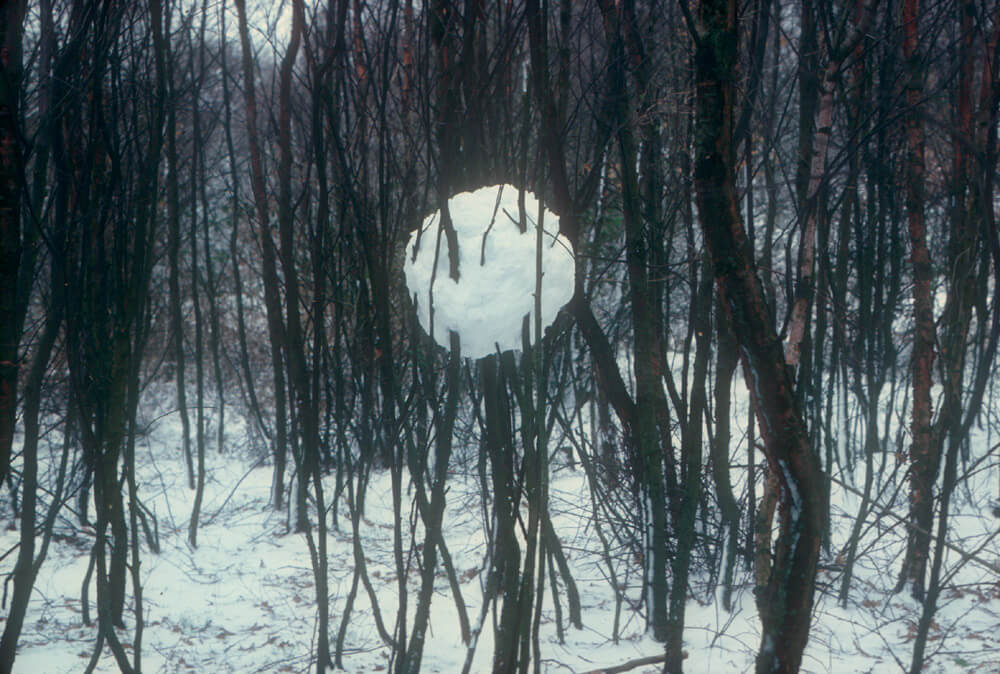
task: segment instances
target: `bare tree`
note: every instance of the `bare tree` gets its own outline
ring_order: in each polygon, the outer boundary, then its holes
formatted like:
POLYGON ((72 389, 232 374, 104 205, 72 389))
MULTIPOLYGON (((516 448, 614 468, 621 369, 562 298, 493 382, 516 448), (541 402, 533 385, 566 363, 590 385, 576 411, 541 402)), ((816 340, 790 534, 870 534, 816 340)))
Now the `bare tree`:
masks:
POLYGON ((257 231, 261 248, 266 310, 274 383, 273 390, 275 406, 273 447, 274 465, 273 506, 279 510, 283 507, 285 470, 288 446, 287 405, 284 356, 285 331, 277 271, 277 256, 271 232, 269 200, 258 127, 254 58, 249 36, 245 0, 235 0, 242 53, 243 84, 246 109, 246 120, 251 170, 251 182, 258 223, 257 231))
POLYGON ((694 176, 699 217, 714 268, 717 287, 741 348, 741 358, 771 471, 778 477, 781 504, 779 537, 761 614, 762 639, 757 661, 757 672, 797 671, 807 642, 824 515, 821 508, 822 473, 808 443, 808 436, 789 373, 748 245, 736 198, 732 145, 733 117, 735 98, 735 56, 738 43, 735 1, 702 0, 691 26, 695 42, 696 133, 694 176))
POLYGON ((24 279, 19 279, 22 250, 21 186, 23 169, 22 131, 20 127, 20 110, 22 66, 22 45, 23 23, 26 4, 24 0, 5 3, 0 10, 0 41, 4 54, 0 68, 0 483, 5 482, 8 475, 17 401, 17 388, 19 369, 19 345, 24 316, 17 310, 30 289, 24 287, 24 279))

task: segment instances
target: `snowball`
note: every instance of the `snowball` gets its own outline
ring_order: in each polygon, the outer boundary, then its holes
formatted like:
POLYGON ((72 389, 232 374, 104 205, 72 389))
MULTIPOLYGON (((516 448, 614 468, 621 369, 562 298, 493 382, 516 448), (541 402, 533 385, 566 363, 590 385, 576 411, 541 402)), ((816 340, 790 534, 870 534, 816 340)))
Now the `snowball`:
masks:
MULTIPOLYGON (((538 199, 530 192, 525 193, 526 232, 520 232, 519 189, 510 185, 495 185, 455 195, 448 202, 450 216, 458 239, 460 279, 456 282, 450 277, 447 236, 440 229, 440 212, 436 211, 427 217, 419 230, 412 233, 406 247, 404 270, 407 286, 416 304, 419 323, 443 347, 450 348, 449 331, 459 333, 463 357, 478 358, 500 351, 518 349, 522 344, 522 325, 524 317, 533 314, 536 283, 536 236, 540 212, 538 199), (432 284, 432 272, 439 239, 437 272, 432 284), (430 318, 431 298, 434 306, 433 331, 430 318)), ((543 328, 551 324, 561 307, 571 299, 574 291, 574 261, 572 248, 568 240, 558 233, 559 216, 545 208, 543 220, 541 318, 543 328)))

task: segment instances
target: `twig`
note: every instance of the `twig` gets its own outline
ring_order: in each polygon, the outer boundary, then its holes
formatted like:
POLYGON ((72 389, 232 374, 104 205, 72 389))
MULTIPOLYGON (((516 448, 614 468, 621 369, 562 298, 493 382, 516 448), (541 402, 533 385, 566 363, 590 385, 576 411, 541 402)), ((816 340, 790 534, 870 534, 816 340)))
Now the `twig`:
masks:
POLYGON ((209 525, 220 515, 222 511, 234 495, 241 484, 248 476, 265 462, 268 457, 264 456, 259 459, 240 479, 232 489, 227 497, 215 512, 201 523, 203 527, 209 525))
MULTIPOLYGON (((975 562, 981 566, 995 573, 1000 573, 1000 564, 994 563, 981 558, 976 554, 967 552, 953 543, 945 541, 944 545, 961 556, 966 562, 971 561, 975 562)), ((909 528, 920 531, 930 536, 932 540, 936 537, 933 533, 922 529, 913 524, 887 507, 882 506, 877 503, 872 503, 871 507, 879 512, 879 514, 887 514, 893 518, 898 522, 903 524, 909 528)), ((853 494, 859 496, 863 496, 862 492, 834 477, 830 476, 831 481, 853 494)))
POLYGON ((637 668, 646 665, 651 665, 665 662, 666 658, 666 654, 659 654, 661 655, 650 656, 631 660, 619 665, 610 667, 593 670, 582 674, 615 674, 637 668))

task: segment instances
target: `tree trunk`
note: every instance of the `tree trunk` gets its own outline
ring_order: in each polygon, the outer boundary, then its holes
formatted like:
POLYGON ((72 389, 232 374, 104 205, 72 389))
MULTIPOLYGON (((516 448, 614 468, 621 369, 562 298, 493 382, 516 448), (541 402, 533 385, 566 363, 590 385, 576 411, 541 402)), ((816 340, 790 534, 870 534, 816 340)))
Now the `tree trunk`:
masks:
POLYGON ((736 0, 702 0, 698 7, 695 61, 696 86, 695 187, 699 216, 714 267, 717 287, 741 351, 745 379, 748 383, 771 471, 779 480, 781 509, 779 538, 764 600, 761 604, 762 639, 757 661, 757 672, 795 672, 799 667, 808 636, 823 523, 821 506, 822 472, 808 445, 807 429, 793 391, 793 385, 755 267, 739 212, 735 182, 732 141, 738 41, 736 0))
POLYGON ((276 510, 282 510, 284 502, 284 478, 287 456, 287 401, 283 359, 285 338, 274 242, 271 236, 268 204, 269 200, 258 133, 257 108, 253 59, 247 23, 245 0, 235 0, 242 53, 247 132, 251 169, 251 182, 258 218, 258 232, 262 253, 263 276, 268 330, 273 374, 273 390, 275 402, 275 431, 273 439, 274 473, 272 504, 276 510))
POLYGON ((919 600, 923 599, 933 513, 933 491, 940 465, 940 446, 936 443, 932 426, 933 406, 931 392, 937 338, 931 291, 933 270, 928 248, 924 208, 924 132, 920 117, 923 73, 918 43, 919 0, 904 0, 902 21, 903 33, 903 49, 907 75, 905 91, 907 104, 905 120, 906 153, 905 192, 913 271, 913 298, 915 333, 911 359, 913 395, 911 428, 910 517, 911 525, 897 591, 908 585, 912 596, 919 600))
MULTIPOLYGON (((815 110, 815 129, 812 117, 802 120, 803 127, 800 138, 800 159, 805 175, 800 175, 801 198, 800 217, 804 222, 799 251, 799 267, 785 350, 786 362, 794 368, 798 367, 802 356, 803 342, 808 340, 808 328, 814 295, 815 253, 818 222, 826 215, 821 213, 820 194, 825 182, 827 158, 834 116, 834 85, 845 59, 850 55, 865 33, 872 13, 863 8, 860 16, 856 16, 852 31, 841 45, 828 44, 828 63, 822 72, 808 73, 804 64, 801 80, 803 110, 815 110)), ((811 373, 805 372, 797 383, 803 393, 810 385, 811 373)), ((804 3, 804 16, 811 15, 810 3, 804 3)), ((804 21, 803 36, 805 41, 807 22, 804 21)), ((810 60, 803 55, 803 64, 810 60)))
POLYGON ((728 611, 732 610, 733 579, 739 538, 741 513, 733 492, 730 473, 731 409, 732 379, 739 359, 733 335, 721 303, 717 303, 716 321, 717 325, 717 355, 714 386, 715 408, 715 433, 710 449, 711 472, 726 534, 723 580, 723 606, 728 611))
POLYGON ((692 326, 696 335, 696 348, 687 418, 682 434, 681 463, 682 474, 680 487, 683 491, 676 528, 676 548, 672 568, 673 583, 670 599, 665 671, 674 674, 680 674, 683 667, 683 634, 690 562, 697 529, 697 511, 701 501, 703 421, 707 404, 706 384, 711 346, 710 316, 712 303, 712 270, 705 266, 693 298, 692 326))
POLYGON ((40 435, 39 417, 41 405, 43 383, 51 354, 63 322, 62 300, 63 300, 61 267, 55 263, 52 267, 51 299, 46 311, 45 323, 25 386, 23 411, 24 435, 22 459, 20 546, 13 574, 14 583, 11 604, 0 642, 0 671, 11 672, 16 654, 16 645, 22 629, 37 572, 45 555, 35 556, 37 492, 38 488, 38 442, 40 435))
MULTIPOLYGON (((36 517, 39 423, 44 375, 63 320, 64 301, 62 268, 54 263, 51 267, 50 298, 45 315, 45 323, 25 385, 22 418, 24 433, 22 455, 20 546, 13 574, 14 581, 10 607, 0 644, 0 672, 12 671, 18 641, 24 622, 37 571, 45 555, 44 547, 35 557, 36 517)), ((40 17, 43 39, 40 73, 49 97, 42 105, 42 132, 39 143, 45 147, 57 142, 58 129, 51 105, 52 98, 62 94, 61 76, 66 64, 65 51, 60 60, 56 78, 51 76, 51 63, 55 44, 51 3, 41 2, 40 17)), ((56 253, 64 244, 67 215, 68 188, 66 176, 60 173, 52 199, 55 235, 51 237, 56 253)), ((40 158, 43 169, 36 168, 36 189, 32 200, 36 209, 41 205, 45 175, 45 161, 40 158)), ((8 467, 8 459, 0 456, 0 484, 8 467)), ((15 284, 3 279, 4 292, 13 291, 15 284)), ((4 272, 17 272, 16 268, 3 267, 4 272)), ((69 433, 68 420, 62 432, 69 433)), ((0 20, 9 21, 11 17, 4 15, 0 20)), ((7 321, 6 313, 0 320, 7 321)), ((10 441, 0 438, 0 443, 10 441)), ((4 30, 11 30, 6 23, 4 30)), ((4 451, 9 453, 10 444, 4 451)))
POLYGON ((318 451, 318 422, 311 400, 311 384, 305 352, 306 348, 300 315, 300 284, 295 252, 294 215, 292 200, 292 183, 291 88, 292 72, 301 43, 304 26, 303 8, 300 1, 292 3, 293 11, 292 30, 287 50, 282 60, 279 77, 279 113, 278 118, 279 150, 277 215, 280 247, 280 258, 285 298, 284 343, 290 384, 293 395, 293 414, 300 428, 302 446, 295 458, 298 477, 297 503, 295 521, 295 530, 302 533, 309 527, 305 506, 305 496, 309 478, 305 473, 304 456, 318 451))
POLYGON ((434 478, 429 503, 423 485, 426 460, 415 464, 412 458, 410 465, 411 475, 416 484, 418 503, 422 500, 421 513, 426 534, 423 549, 422 577, 410 639, 402 671, 408 674, 417 674, 420 670, 426 631, 429 625, 430 609, 437 569, 438 539, 443 540, 442 522, 445 506, 447 472, 452 448, 452 433, 458 406, 459 388, 459 373, 461 362, 460 344, 456 334, 451 333, 452 348, 447 367, 445 388, 447 397, 442 412, 435 415, 436 427, 434 478))
POLYGON ((22 63, 22 40, 25 0, 13 0, 0 7, 0 43, 4 55, 0 63, 0 484, 5 483, 8 473, 14 432, 19 364, 18 352, 22 322, 18 316, 18 298, 20 291, 18 281, 21 257, 21 180, 23 173, 23 160, 21 148, 20 110, 22 63))
POLYGON ((633 428, 640 462, 636 479, 648 499, 650 535, 648 542, 650 589, 646 597, 649 613, 649 625, 656 640, 665 641, 668 633, 667 513, 663 471, 663 454, 657 420, 658 409, 666 406, 661 377, 662 369, 654 309, 652 305, 647 265, 649 244, 643 227, 638 179, 636 172, 637 152, 631 124, 630 104, 625 77, 626 57, 620 9, 607 0, 601 0, 601 8, 606 36, 610 44, 610 95, 614 104, 622 172, 622 206, 625 224, 626 256, 633 324, 635 362, 642 365, 635 368, 635 400, 636 424, 633 428))
MULTIPOLYGON (((204 188, 206 178, 203 169, 203 146, 209 140, 202 137, 200 102, 201 83, 204 75, 204 32, 207 19, 207 8, 203 3, 199 45, 198 72, 195 67, 195 53, 192 47, 190 70, 194 84, 192 94, 192 128, 193 136, 191 166, 191 209, 189 231, 191 254, 190 278, 192 303, 194 312, 194 342, 196 405, 196 452, 195 495, 189 526, 188 538, 192 547, 197 547, 197 532, 205 485, 205 420, 203 318, 201 307, 198 246, 199 214, 198 210, 200 187, 204 188)), ((207 219, 206 203, 202 203, 201 218, 207 219)), ((208 295, 209 304, 214 304, 214 296, 208 295)))
MULTIPOLYGON (((230 77, 227 58, 228 44, 224 42, 219 55, 223 101, 223 127, 225 137, 231 185, 230 211, 232 220, 229 244, 237 322, 238 362, 242 376, 240 380, 251 415, 256 422, 260 435, 267 440, 271 439, 271 432, 266 423, 256 393, 255 379, 249 360, 246 323, 243 305, 243 284, 240 269, 239 240, 239 226, 241 206, 239 184, 239 173, 233 136, 232 114, 229 83, 230 77)), ((220 6, 220 34, 224 36, 226 32, 226 11, 224 6, 220 6)))
POLYGON ((182 301, 180 285, 180 244, 179 161, 177 149, 177 132, 176 115, 177 103, 174 82, 174 51, 170 46, 170 13, 166 14, 165 36, 158 40, 158 49, 162 50, 168 96, 166 103, 167 117, 167 163, 166 192, 168 229, 169 297, 170 332, 176 371, 177 405, 182 424, 182 449, 187 468, 188 485, 190 489, 195 490, 195 473, 190 438, 190 423, 186 388, 184 322, 181 307, 182 301))
POLYGON ((516 520, 520 501, 516 480, 516 458, 507 391, 496 356, 492 355, 479 360, 478 365, 483 391, 483 403, 485 411, 486 452, 492 469, 493 499, 496 522, 492 578, 489 584, 502 598, 502 608, 498 606, 500 616, 495 633, 493 665, 494 671, 512 672, 516 667, 521 635, 527 633, 527 626, 520 624, 519 598, 521 549, 516 534, 516 520))

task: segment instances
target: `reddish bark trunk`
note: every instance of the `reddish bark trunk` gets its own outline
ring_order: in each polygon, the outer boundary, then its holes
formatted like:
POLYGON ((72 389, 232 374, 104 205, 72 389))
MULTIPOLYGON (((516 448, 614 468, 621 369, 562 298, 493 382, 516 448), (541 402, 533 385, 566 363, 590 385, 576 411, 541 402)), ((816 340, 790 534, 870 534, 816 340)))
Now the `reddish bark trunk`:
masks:
POLYGON ((923 209, 924 175, 924 132, 919 116, 922 89, 918 33, 919 0, 905 0, 903 6, 903 48, 908 78, 905 91, 908 110, 905 122, 906 152, 905 195, 914 283, 913 287, 915 334, 911 361, 913 394, 911 429, 912 433, 910 491, 910 532, 898 590, 909 583, 911 595, 922 600, 933 513, 933 488, 940 462, 940 450, 933 438, 931 389, 936 337, 931 291, 932 266, 926 240, 926 226, 923 209))

